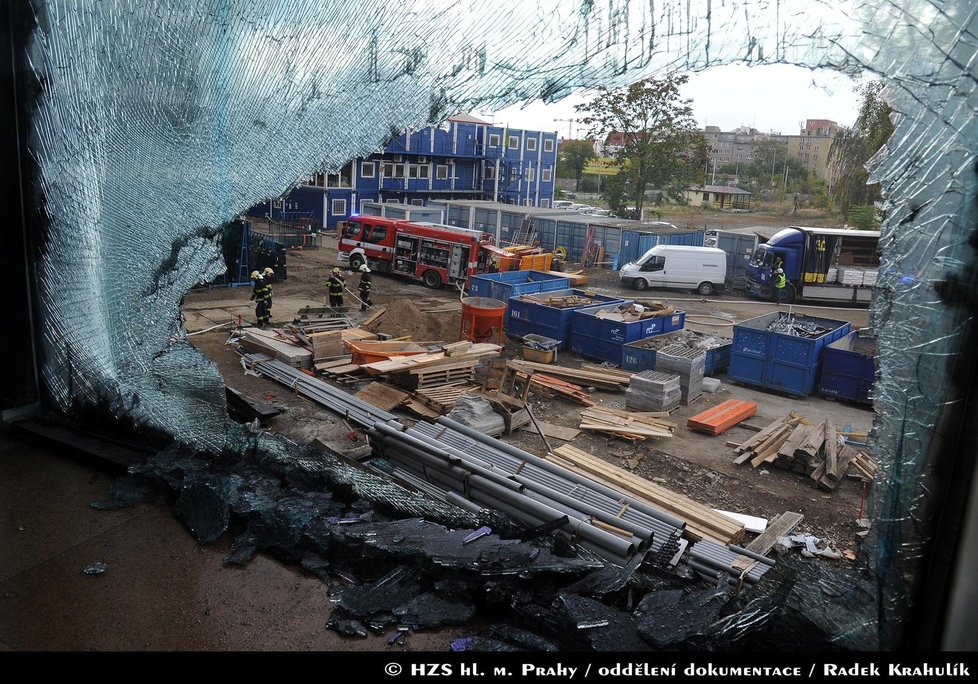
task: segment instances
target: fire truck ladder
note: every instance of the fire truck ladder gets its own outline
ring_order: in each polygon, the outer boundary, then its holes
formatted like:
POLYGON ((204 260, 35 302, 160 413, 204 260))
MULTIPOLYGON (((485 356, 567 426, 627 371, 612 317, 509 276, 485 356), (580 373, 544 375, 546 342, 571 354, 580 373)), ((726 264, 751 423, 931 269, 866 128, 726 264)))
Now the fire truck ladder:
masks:
POLYGON ((524 218, 518 231, 514 235, 510 245, 531 245, 535 230, 533 223, 530 219, 524 218))

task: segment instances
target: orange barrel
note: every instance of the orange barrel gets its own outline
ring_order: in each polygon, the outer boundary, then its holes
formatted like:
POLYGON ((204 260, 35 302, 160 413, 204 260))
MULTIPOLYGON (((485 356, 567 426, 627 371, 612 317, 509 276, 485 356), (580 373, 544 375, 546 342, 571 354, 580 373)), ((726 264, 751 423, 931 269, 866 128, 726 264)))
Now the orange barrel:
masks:
POLYGON ((497 344, 502 344, 503 321, 507 306, 504 301, 486 297, 466 297, 461 300, 462 308, 462 314, 459 338, 475 342, 484 342, 492 340, 494 329, 497 335, 497 344))

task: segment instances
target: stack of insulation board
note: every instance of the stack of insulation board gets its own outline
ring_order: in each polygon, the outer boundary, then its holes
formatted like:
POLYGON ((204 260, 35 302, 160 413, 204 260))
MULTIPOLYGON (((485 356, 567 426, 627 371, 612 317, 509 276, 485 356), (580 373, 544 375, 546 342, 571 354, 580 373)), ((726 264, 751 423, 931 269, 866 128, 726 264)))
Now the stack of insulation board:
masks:
POLYGON ((631 411, 649 411, 658 412, 671 411, 679 406, 682 392, 679 375, 652 370, 631 375, 629 386, 625 393, 626 399, 626 408, 631 411))
POLYGON ((878 273, 878 269, 864 269, 864 277, 863 286, 871 286, 875 287, 877 279, 878 273))
POLYGON ((841 284, 851 286, 862 286, 863 284, 865 272, 862 268, 848 267, 838 267, 838 282, 841 284))
POLYGON ((656 357, 656 369, 673 372, 679 374, 681 391, 681 400, 683 404, 688 404, 701 396, 703 389, 703 381, 705 374, 705 365, 706 353, 701 350, 692 349, 682 344, 674 344, 659 350, 656 357))
POLYGON ((827 272, 826 277, 826 283, 833 283, 837 282, 838 278, 838 269, 835 267, 830 267, 827 272))

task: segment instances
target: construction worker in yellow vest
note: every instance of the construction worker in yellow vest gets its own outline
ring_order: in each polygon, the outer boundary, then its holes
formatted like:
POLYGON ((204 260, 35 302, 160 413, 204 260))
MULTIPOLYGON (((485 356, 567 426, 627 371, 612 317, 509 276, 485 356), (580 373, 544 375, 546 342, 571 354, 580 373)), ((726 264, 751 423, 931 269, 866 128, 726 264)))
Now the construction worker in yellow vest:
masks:
POLYGON ((774 280, 775 298, 777 303, 782 303, 786 301, 788 292, 787 291, 787 280, 785 275, 783 269, 779 268, 775 270, 774 280))
POLYGON ((345 287, 345 282, 341 275, 341 270, 337 267, 333 267, 328 283, 329 306, 334 308, 343 306, 343 295, 345 287))
POLYGON ((270 323, 271 321, 272 298, 273 290, 272 283, 273 285, 275 275, 273 269, 266 267, 262 273, 262 277, 265 284, 264 287, 264 297, 266 305, 265 309, 266 319, 266 324, 270 323))

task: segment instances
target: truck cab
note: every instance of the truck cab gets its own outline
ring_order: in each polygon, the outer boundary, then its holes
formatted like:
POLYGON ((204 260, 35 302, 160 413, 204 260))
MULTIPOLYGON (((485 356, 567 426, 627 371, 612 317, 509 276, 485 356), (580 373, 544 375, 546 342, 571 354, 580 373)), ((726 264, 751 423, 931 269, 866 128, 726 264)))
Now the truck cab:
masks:
POLYGON ((747 267, 747 288, 750 295, 762 299, 772 299, 774 295, 773 290, 774 272, 779 267, 783 269, 788 282, 793 285, 799 282, 805 240, 802 232, 793 228, 788 228, 777 233, 765 244, 759 245, 755 250, 747 267))

